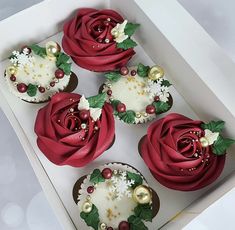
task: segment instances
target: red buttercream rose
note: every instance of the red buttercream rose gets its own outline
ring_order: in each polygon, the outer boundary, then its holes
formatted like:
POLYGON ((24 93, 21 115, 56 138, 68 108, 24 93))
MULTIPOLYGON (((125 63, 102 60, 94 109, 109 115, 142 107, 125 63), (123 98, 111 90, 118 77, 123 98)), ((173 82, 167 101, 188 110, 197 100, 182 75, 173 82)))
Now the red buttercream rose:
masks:
POLYGON ((139 149, 142 157, 156 179, 165 186, 175 190, 190 191, 200 189, 210 184, 218 178, 223 169, 225 161, 225 155, 221 156, 218 156, 213 153, 211 146, 203 147, 198 139, 204 135, 204 131, 201 127, 202 121, 192 120, 179 114, 172 113, 161 119, 155 122, 148 128, 147 135, 143 137, 139 144, 139 149))
POLYGON ((82 95, 69 93, 58 93, 52 97, 51 101, 43 108, 39 110, 36 120, 35 127, 35 132, 38 136, 37 141, 38 146, 40 149, 49 160, 58 165, 70 165, 76 167, 81 167, 87 164, 99 156, 112 145, 114 138, 114 120, 112 107, 106 103, 104 104, 100 118, 95 122, 90 116, 84 121, 84 114, 81 120, 81 112, 78 109, 78 104, 82 95))
POLYGON ((85 8, 77 10, 76 16, 64 24, 64 36, 62 41, 62 45, 65 52, 71 56, 75 63, 84 68, 93 71, 99 72, 103 72, 112 70, 117 69, 125 65, 129 60, 135 53, 132 48, 125 50, 117 48, 117 44, 113 39, 111 31, 118 23, 122 23, 124 20, 122 16, 115 11, 106 9, 102 10, 91 9, 89 8, 85 8))

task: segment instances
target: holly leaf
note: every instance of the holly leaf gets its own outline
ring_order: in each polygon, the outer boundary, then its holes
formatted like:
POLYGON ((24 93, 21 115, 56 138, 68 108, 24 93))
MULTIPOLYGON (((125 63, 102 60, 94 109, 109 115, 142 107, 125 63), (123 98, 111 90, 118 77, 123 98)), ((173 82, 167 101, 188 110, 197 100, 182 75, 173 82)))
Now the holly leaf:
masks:
POLYGON ((139 28, 140 24, 128 23, 127 23, 124 30, 124 33, 130 37, 135 33, 135 31, 139 28))
POLYGON ((90 177, 90 182, 93 183, 98 183, 106 181, 105 180, 102 175, 100 170, 99 169, 95 169, 92 173, 90 177))
POLYGON ((142 65, 144 64, 140 63, 138 65, 137 72, 139 76, 144 78, 148 76, 148 74, 150 67, 148 66, 142 65))
POLYGON ((135 116, 136 116, 135 112, 131 110, 127 110, 127 111, 122 113, 118 113, 119 118, 125 122, 129 124, 133 124, 135 121, 135 116))
POLYGON ((112 106, 114 111, 114 115, 117 116, 118 114, 117 110, 116 109, 118 104, 121 103, 119 100, 112 100, 111 103, 112 106))
POLYGON ((64 63, 67 63, 70 58, 69 56, 64 53, 60 52, 57 57, 56 64, 57 67, 64 63))
POLYGON ((221 132, 225 125, 225 122, 220 120, 221 121, 212 121, 206 124, 202 124, 201 126, 204 130, 207 129, 208 129, 213 132, 221 132))
POLYGON ((123 42, 120 43, 117 43, 117 48, 120 48, 124 50, 128 50, 129 48, 133 48, 138 45, 137 44, 137 43, 130 38, 125 39, 123 42))
POLYGON ((43 58, 47 55, 46 50, 46 48, 38 46, 37 44, 34 44, 28 47, 37 55, 43 58))
POLYGON ((160 101, 156 102, 154 102, 152 103, 155 108, 155 110, 157 114, 165 112, 169 110, 170 109, 170 105, 166 102, 160 101))
POLYGON ((140 218, 134 215, 130 216, 128 219, 128 223, 130 223, 130 230, 148 230, 148 229, 144 224, 140 218))
POLYGON ((212 150, 214 154, 218 155, 222 155, 226 154, 226 152, 227 148, 231 146, 231 145, 235 143, 235 140, 227 138, 223 138, 222 136, 219 136, 212 146, 212 150))
POLYGON ((71 71, 71 67, 72 63, 63 63, 58 66, 57 67, 62 70, 64 70, 62 71, 66 74, 64 75, 70 75, 71 71))
POLYGON ((105 74, 106 79, 107 79, 112 82, 116 82, 121 78, 121 74, 117 71, 113 71, 115 72, 110 72, 105 74))
POLYGON ((127 177, 129 180, 133 180, 135 182, 133 186, 134 188, 140 185, 142 185, 143 181, 143 178, 138 174, 130 172, 127 172, 127 177))
POLYGON ((27 94, 31 97, 35 96, 37 92, 37 86, 32 84, 29 84, 27 90, 27 94))
POLYGON ((97 207, 93 204, 92 207, 92 211, 89 213, 81 212, 80 215, 81 218, 84 219, 84 220, 88 226, 92 227, 93 229, 98 230, 99 228, 100 218, 99 220, 99 215, 97 207))
POLYGON ((161 87, 162 86, 170 87, 172 85, 168 80, 164 79, 163 79, 161 83, 161 87))
POLYGON ((94 96, 92 96, 88 98, 87 99, 89 103, 90 107, 94 108, 98 108, 102 109, 103 106, 106 100, 106 93, 102 93, 94 96))
POLYGON ((141 219, 146 220, 144 221, 149 221, 151 222, 153 218, 153 213, 152 206, 148 204, 137 204, 139 205, 135 207, 134 211, 135 215, 141 219))

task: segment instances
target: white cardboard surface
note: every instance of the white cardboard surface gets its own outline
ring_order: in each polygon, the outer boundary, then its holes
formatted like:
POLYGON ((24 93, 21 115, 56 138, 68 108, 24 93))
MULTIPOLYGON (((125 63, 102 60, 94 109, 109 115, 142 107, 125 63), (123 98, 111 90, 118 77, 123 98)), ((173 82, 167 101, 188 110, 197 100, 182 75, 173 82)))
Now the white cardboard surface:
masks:
MULTIPOLYGON (((164 224, 190 204, 212 186, 196 192, 179 192, 168 189, 160 185, 151 175, 138 154, 137 145, 139 140, 146 132, 147 125, 131 126, 116 121, 116 141, 113 147, 92 163, 81 169, 76 169, 68 166, 58 167, 49 162, 39 150, 36 144, 36 137, 33 132, 34 122, 37 110, 44 105, 28 104, 10 94, 5 86, 4 78, 0 78, 0 82, 4 109, 29 157, 32 165, 44 188, 47 192, 47 196, 60 220, 66 229, 74 229, 72 221, 78 229, 83 230, 85 225, 80 219, 78 210, 72 199, 72 186, 80 176, 89 172, 95 167, 106 162, 119 161, 129 163, 141 171, 150 184, 157 192, 161 201, 161 209, 150 228, 154 230, 164 224)), ((196 26, 197 38, 202 31, 186 12, 173 1, 150 0, 150 6, 142 5, 142 1, 136 0, 126 2, 122 1, 111 1, 111 8, 118 9, 131 20, 138 22, 143 25, 137 37, 140 43, 151 57, 165 68, 169 78, 174 82, 176 87, 192 106, 192 109, 176 91, 172 93, 174 100, 174 108, 170 111, 182 113, 192 118, 197 118, 196 113, 202 118, 222 117, 231 125, 235 120, 230 108, 219 100, 205 82, 206 80, 214 81, 207 77, 214 71, 215 64, 206 67, 212 72, 205 71, 203 80, 198 76, 205 67, 198 64, 209 63, 208 59, 200 61, 201 53, 189 58, 189 51, 184 51, 183 42, 188 50, 190 46, 194 51, 200 49, 199 44, 192 46, 185 41, 181 41, 179 36, 186 33, 171 29, 171 25, 167 24, 173 20, 170 16, 180 13, 181 17, 174 20, 189 20, 184 26, 189 29, 189 24, 196 26), (159 14, 154 11, 154 6, 158 6, 159 14), (190 64, 194 67, 197 62, 198 68, 194 71, 190 64), (177 8, 171 7, 170 2, 177 8), (185 61, 186 56, 190 59, 185 61), (212 101, 208 104, 208 100, 212 101), (147 17, 144 12, 150 17, 147 17)), ((34 41, 38 41, 51 35, 61 26, 62 17, 67 17, 71 11, 78 7, 87 5, 87 1, 63 1, 57 0, 55 6, 55 0, 47 0, 0 23, 2 31, 8 31, 8 26, 13 25, 17 27, 21 23, 27 23, 28 17, 32 18, 31 25, 27 32, 21 29, 14 39, 6 32, 3 41, 0 45, 1 58, 6 57, 6 51, 12 49, 19 44, 26 44, 34 41), (34 22, 41 15, 48 16, 47 22, 43 21, 43 28, 39 30, 42 21, 34 22), (58 14, 49 17, 55 8, 58 14), (62 16, 58 16, 60 12, 63 12, 62 16)), ((84 93, 88 96, 96 94, 99 86, 104 80, 102 76, 82 69, 73 64, 73 71, 78 74, 80 82, 76 92, 84 93)), ((233 66, 214 43, 202 33, 201 41, 205 41, 205 46, 211 45, 209 52, 214 51, 216 55, 221 54, 225 63, 231 72, 233 66)), ((141 62, 152 65, 151 60, 139 45, 136 57, 132 62, 136 63, 141 62)), ((222 178, 234 169, 234 159, 230 153, 222 178)), ((89 1, 90 6, 105 6, 104 1, 89 1)), ((50 38, 61 42, 61 33, 50 38)), ((0 71, 4 71, 6 62, 1 62, 0 71)), ((221 70, 216 68, 216 77, 221 70)), ((226 79, 224 87, 228 87, 226 79)))

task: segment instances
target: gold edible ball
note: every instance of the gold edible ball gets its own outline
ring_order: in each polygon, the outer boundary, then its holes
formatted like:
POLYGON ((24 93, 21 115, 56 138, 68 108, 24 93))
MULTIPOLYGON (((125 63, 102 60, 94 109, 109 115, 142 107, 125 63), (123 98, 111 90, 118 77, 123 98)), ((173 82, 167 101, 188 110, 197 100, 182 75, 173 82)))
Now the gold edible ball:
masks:
POLYGON ((200 140, 200 144, 201 142, 202 147, 208 147, 209 146, 209 142, 205 137, 201 137, 200 140))
POLYGON ((145 204, 150 203, 152 199, 152 195, 150 190, 147 186, 141 185, 137 186, 134 190, 133 194, 133 198, 137 203, 141 204, 145 204))
POLYGON ((100 229, 103 230, 104 230, 108 227, 107 226, 105 223, 101 223, 100 225, 100 229))
POLYGON ((159 66, 153 66, 149 71, 148 77, 152 80, 154 81, 160 79, 158 78, 162 78, 164 75, 164 70, 159 66))
POLYGON ((46 43, 46 50, 47 56, 52 57, 53 57, 60 52, 61 48, 58 43, 57 43, 53 41, 50 41, 46 43))
POLYGON ((92 210, 92 203, 88 201, 87 201, 83 204, 82 209, 82 211, 86 213, 90 213, 92 210))
POLYGON ((14 66, 9 66, 7 69, 8 74, 11 75, 16 75, 17 71, 17 68, 14 66))

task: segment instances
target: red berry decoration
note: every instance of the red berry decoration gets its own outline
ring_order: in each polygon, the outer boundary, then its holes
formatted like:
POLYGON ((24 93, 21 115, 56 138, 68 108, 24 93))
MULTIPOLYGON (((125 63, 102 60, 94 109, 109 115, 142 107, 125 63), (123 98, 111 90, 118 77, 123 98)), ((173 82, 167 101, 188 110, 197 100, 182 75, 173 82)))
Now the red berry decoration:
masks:
POLYGON ((154 114, 155 112, 155 107, 153 105, 150 105, 146 106, 146 113, 150 114, 154 114))
POLYGON ((131 76, 135 76, 137 73, 137 71, 136 70, 132 70, 131 72, 131 76))
POLYGON ((160 100, 159 96, 155 96, 154 99, 155 102, 158 102, 160 100))
POLYGON ((87 110, 80 110, 79 113, 79 117, 83 120, 87 120, 89 118, 90 114, 91 113, 87 110))
POLYGON ((44 93, 45 92, 45 88, 40 86, 38 89, 40 93, 44 93))
POLYGON ((55 77, 58 79, 62 79, 64 76, 64 71, 60 69, 57 69, 55 72, 55 77))
POLYGON ((108 227, 107 230, 115 230, 111 227, 108 227))
POLYGON ((16 82, 16 77, 13 75, 11 75, 10 78, 10 80, 14 82, 15 80, 16 82))
POLYGON ((107 95, 111 96, 112 94, 112 90, 108 89, 110 90, 107 90, 107 95))
POLYGON ((27 54, 30 54, 32 52, 31 48, 30 48, 27 46, 23 46, 21 49, 22 53, 24 49, 27 49, 27 54))
POLYGON ((87 188, 87 192, 90 194, 94 192, 94 186, 90 186, 87 188))
POLYGON ((21 93, 25 93, 26 92, 28 87, 27 86, 27 85, 23 83, 19 83, 18 85, 17 83, 17 90, 21 93))
POLYGON ((50 86, 53 87, 55 86, 55 82, 53 80, 51 83, 50 81, 50 86))
POLYGON ((102 176, 106 179, 110 179, 112 176, 112 170, 109 168, 104 168, 102 171, 102 176))
POLYGON ((129 73, 129 69, 126 67, 121 67, 120 72, 120 74, 124 76, 128 74, 129 73))
POLYGON ((128 222, 127 221, 123 221, 119 223, 118 230, 129 230, 130 228, 130 226, 128 222))
POLYGON ((126 107, 124 103, 118 103, 117 107, 116 108, 118 113, 121 113, 126 111, 126 107))

